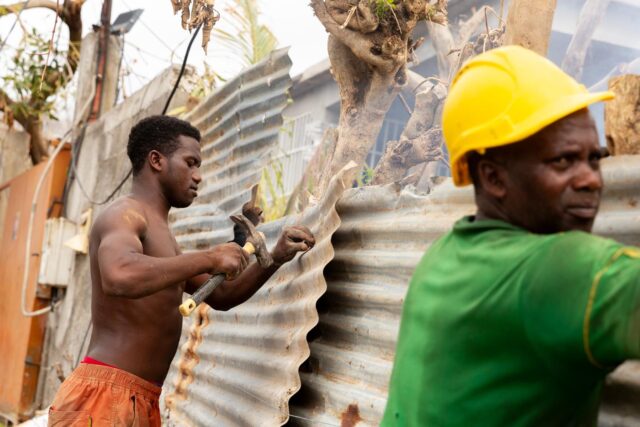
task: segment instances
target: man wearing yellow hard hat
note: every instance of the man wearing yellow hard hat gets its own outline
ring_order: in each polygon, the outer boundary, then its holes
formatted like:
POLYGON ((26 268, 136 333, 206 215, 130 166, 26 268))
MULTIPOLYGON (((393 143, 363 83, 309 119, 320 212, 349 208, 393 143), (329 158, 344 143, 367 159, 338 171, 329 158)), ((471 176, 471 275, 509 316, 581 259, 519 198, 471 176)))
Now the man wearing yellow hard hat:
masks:
POLYGON ((603 184, 599 165, 601 154, 596 128, 586 106, 614 97, 611 92, 591 93, 546 59, 524 48, 509 46, 486 52, 469 61, 454 78, 443 112, 443 132, 449 150, 454 183, 459 186, 474 184, 477 214, 460 219, 450 232, 433 244, 416 268, 406 299, 383 426, 595 426, 604 377, 626 359, 640 357, 640 250, 589 234, 598 209, 603 184))

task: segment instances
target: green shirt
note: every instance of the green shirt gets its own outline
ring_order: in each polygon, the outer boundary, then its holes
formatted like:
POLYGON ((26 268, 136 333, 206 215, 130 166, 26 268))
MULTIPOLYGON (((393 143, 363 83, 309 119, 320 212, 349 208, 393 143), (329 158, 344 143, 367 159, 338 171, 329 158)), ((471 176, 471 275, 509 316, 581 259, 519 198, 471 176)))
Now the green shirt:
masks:
POLYGON ((626 359, 640 357, 640 250, 582 232, 537 235, 501 221, 464 218, 456 223, 452 231, 433 244, 421 260, 412 279, 405 302, 386 411, 381 426, 398 426, 595 426, 604 376, 626 359))

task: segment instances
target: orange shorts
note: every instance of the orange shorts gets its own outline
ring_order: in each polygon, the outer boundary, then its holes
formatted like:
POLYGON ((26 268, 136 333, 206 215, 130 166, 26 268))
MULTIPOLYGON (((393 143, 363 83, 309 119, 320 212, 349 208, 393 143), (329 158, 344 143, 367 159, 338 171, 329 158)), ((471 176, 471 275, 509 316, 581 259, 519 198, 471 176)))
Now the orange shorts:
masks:
POLYGON ((112 367, 81 363, 63 383, 57 393, 49 412, 48 427, 85 427, 120 426, 153 427, 161 425, 159 406, 160 387, 141 378, 122 370, 112 367))

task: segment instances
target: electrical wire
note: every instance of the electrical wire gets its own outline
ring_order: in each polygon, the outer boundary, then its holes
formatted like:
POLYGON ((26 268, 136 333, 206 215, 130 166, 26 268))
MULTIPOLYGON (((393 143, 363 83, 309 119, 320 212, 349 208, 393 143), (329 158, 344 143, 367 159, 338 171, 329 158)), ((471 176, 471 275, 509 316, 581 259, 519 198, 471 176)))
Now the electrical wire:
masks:
POLYGON ((5 45, 7 40, 8 40, 16 25, 19 21, 22 13, 27 7, 31 0, 27 0, 16 16, 16 18, 7 35, 2 42, 0 46, 0 51, 2 51, 5 45))
MULTIPOLYGON (((33 195, 27 231, 27 237, 25 251, 25 263, 21 293, 21 311, 24 317, 34 317, 48 313, 53 309, 53 304, 38 310, 30 311, 26 306, 26 294, 30 269, 31 253, 31 244, 35 213, 37 208, 37 202, 40 191, 46 177, 55 159, 65 146, 64 140, 72 131, 77 126, 77 122, 72 125, 62 137, 60 142, 48 160, 44 170, 40 176, 33 195)), ((80 117, 88 116, 88 110, 92 103, 92 99, 89 99, 82 108, 80 117)), ((95 81, 93 90, 95 91, 95 81)))
MULTIPOLYGON (((185 54, 179 74, 171 92, 166 102, 161 114, 165 115, 169 107, 171 101, 176 92, 185 70, 190 50, 195 39, 199 31, 203 24, 201 23, 196 29, 190 41, 185 54)), ((75 179, 81 191, 87 200, 94 205, 103 205, 109 202, 113 198, 126 182, 133 173, 133 169, 131 168, 124 178, 119 183, 114 190, 110 193, 108 197, 102 201, 95 201, 89 196, 88 192, 83 186, 79 179, 75 179)), ((74 174, 77 178, 77 156, 72 156, 71 166, 74 174)), ((88 122, 85 122, 78 142, 82 143, 88 122)))
POLYGON ((21 311, 24 317, 35 317, 50 312, 54 306, 50 305, 38 310, 30 311, 26 306, 26 292, 28 284, 28 280, 30 271, 31 244, 34 220, 37 207, 37 202, 42 186, 55 159, 65 146, 65 143, 61 141, 52 154, 47 163, 44 170, 41 174, 35 189, 32 201, 27 231, 27 234, 25 250, 25 262, 21 294, 21 311))
MULTIPOLYGON (((148 25, 146 23, 143 18, 139 18, 139 21, 149 32, 151 34, 166 48, 168 49, 171 54, 172 57, 174 54, 175 49, 172 49, 164 40, 164 39, 154 32, 154 30, 148 25)), ((130 12, 132 9, 130 5, 125 1, 127 0, 122 0, 123 3, 126 8, 128 8, 130 12)), ((178 58, 179 60, 183 58, 178 58)))
POLYGON ((186 67, 187 60, 193 43, 197 35, 203 24, 201 22, 195 30, 193 35, 188 45, 182 65, 177 79, 172 91, 169 96, 163 109, 162 114, 166 114, 170 103, 177 89, 186 67))

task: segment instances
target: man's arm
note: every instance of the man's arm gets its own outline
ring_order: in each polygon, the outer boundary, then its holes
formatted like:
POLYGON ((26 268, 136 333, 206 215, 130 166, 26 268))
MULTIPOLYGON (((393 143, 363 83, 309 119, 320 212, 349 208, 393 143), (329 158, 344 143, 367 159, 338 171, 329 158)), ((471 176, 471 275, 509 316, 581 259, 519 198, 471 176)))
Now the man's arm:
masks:
POLYGON ((96 223, 98 244, 97 253, 102 289, 106 295, 135 299, 151 295, 168 287, 185 281, 191 277, 207 272, 222 272, 236 277, 247 266, 248 258, 237 244, 220 245, 210 250, 169 257, 156 257, 145 255, 143 251, 142 237, 147 232, 147 224, 143 215, 125 206, 119 206, 106 212, 96 223))
MULTIPOLYGON (((280 266, 294 258, 297 253, 307 251, 315 245, 315 237, 306 227, 296 226, 285 229, 272 252, 274 263, 271 267, 264 269, 256 261, 252 264, 233 280, 223 282, 205 301, 208 305, 217 310, 226 311, 246 301, 275 273, 280 266)), ((193 294, 211 275, 203 274, 188 280, 186 292, 193 294)))

